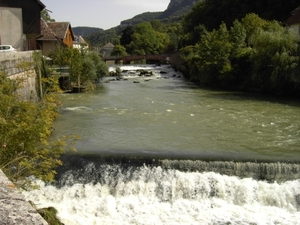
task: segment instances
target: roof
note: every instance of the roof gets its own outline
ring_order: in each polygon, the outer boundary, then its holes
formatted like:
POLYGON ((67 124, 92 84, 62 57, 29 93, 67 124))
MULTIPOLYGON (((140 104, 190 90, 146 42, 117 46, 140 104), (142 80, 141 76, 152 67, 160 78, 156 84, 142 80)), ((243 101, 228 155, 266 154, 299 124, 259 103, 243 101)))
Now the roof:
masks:
MULTIPOLYGON (((59 39, 63 39, 65 38, 69 27, 71 26, 69 22, 51 22, 47 23, 48 26, 52 31, 59 39)), ((74 38, 73 31, 72 33, 72 34, 74 38)))
POLYGON ((102 49, 105 48, 114 48, 114 45, 113 44, 109 42, 110 43, 108 43, 102 47, 102 49))
POLYGON ((41 36, 36 40, 48 40, 48 41, 50 40, 57 41, 58 39, 49 27, 47 23, 42 19, 40 20, 41 30, 41 36))
POLYGON ((74 42, 81 44, 87 45, 87 43, 82 36, 78 35, 80 36, 76 35, 73 37, 75 37, 75 41, 74 42))
POLYGON ((68 29, 70 28, 72 36, 74 37, 73 32, 71 28, 71 26, 69 22, 45 22, 42 18, 41 20, 41 36, 36 40, 52 40, 54 41, 59 40, 63 40, 66 36, 68 29))
POLYGON ((291 16, 287 19, 286 23, 289 25, 297 23, 300 23, 300 6, 291 12, 291 16))

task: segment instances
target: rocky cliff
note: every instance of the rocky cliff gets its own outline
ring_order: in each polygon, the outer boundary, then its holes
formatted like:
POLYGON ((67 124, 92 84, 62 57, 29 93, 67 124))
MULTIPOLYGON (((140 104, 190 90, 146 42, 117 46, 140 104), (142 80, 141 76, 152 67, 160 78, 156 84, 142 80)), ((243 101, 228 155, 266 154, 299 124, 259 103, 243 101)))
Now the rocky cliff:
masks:
POLYGON ((171 17, 182 16, 189 12, 192 8, 199 0, 171 0, 169 4, 167 9, 159 16, 159 19, 165 19, 171 17))

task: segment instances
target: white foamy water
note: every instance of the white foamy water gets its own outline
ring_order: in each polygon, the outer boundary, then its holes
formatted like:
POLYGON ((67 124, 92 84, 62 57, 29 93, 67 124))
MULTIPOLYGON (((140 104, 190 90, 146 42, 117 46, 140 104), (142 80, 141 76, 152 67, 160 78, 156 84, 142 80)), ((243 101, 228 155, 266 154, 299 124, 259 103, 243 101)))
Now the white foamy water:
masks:
POLYGON ((197 172, 181 172, 177 170, 165 170, 160 167, 149 168, 145 166, 131 171, 120 172, 118 168, 108 166, 101 172, 102 178, 98 181, 85 183, 75 181, 72 173, 65 177, 66 184, 59 188, 41 183, 41 189, 23 193, 27 200, 31 200, 39 207, 53 206, 59 211, 58 215, 66 225, 118 224, 155 225, 165 224, 172 225, 212 224, 269 225, 278 224, 283 225, 300 224, 300 180, 288 181, 282 183, 259 181, 248 178, 243 179, 232 176, 227 176, 212 172, 201 173, 197 172))

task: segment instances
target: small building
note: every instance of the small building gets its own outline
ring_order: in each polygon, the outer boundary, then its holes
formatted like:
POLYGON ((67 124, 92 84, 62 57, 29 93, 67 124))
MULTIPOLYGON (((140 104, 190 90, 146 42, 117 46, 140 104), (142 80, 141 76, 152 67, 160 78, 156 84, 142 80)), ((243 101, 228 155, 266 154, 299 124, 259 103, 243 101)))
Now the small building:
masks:
POLYGON ((41 12, 46 6, 39 0, 0 0, 0 44, 4 44, 11 45, 20 51, 25 50, 36 50, 36 44, 35 37, 41 33, 40 24, 41 12))
POLYGON ((43 54, 47 56, 52 50, 55 50, 57 44, 61 44, 63 46, 72 48, 73 47, 73 43, 75 39, 72 29, 71 24, 68 22, 46 22, 42 19, 40 19, 41 33, 37 38, 36 40, 38 44, 40 50, 42 50, 43 54))
POLYGON ((291 12, 291 16, 288 18, 286 22, 291 29, 300 37, 300 6, 291 12))
POLYGON ((74 35, 75 40, 74 40, 73 44, 73 48, 80 49, 84 51, 88 51, 89 47, 88 43, 86 42, 82 36, 78 35, 74 35))
POLYGON ((100 49, 100 53, 105 57, 107 57, 111 56, 111 52, 113 51, 114 47, 114 45, 113 44, 109 42, 100 49))

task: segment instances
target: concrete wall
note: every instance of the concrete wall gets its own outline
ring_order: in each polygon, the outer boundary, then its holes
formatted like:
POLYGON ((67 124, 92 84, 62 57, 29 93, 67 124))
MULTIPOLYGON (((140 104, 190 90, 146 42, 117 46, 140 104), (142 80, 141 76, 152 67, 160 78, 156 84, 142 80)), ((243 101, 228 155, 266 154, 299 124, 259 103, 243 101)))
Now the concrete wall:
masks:
POLYGON ((31 51, 26 51, 24 52, 14 52, 0 53, 0 69, 5 71, 10 79, 17 79, 22 80, 21 87, 18 91, 18 93, 22 96, 23 100, 35 99, 37 95, 36 92, 36 74, 34 69, 33 68, 33 60, 32 56, 33 52, 31 51), (25 71, 22 69, 16 68, 23 62, 27 62, 32 64, 32 65, 29 69, 25 71))
POLYGON ((17 91, 17 93, 21 96, 24 101, 32 99, 35 100, 37 99, 36 84, 36 74, 35 70, 32 69, 30 70, 13 75, 8 78, 12 79, 17 80, 20 82, 20 86, 21 86, 17 91))
POLYGON ((0 224, 11 225, 46 225, 48 224, 37 212, 25 199, 23 195, 19 192, 11 181, 6 177, 4 173, 0 170, 0 224))
POLYGON ((23 36, 22 9, 20 8, 12 8, 0 7, 0 39, 0 44, 5 45, 11 45, 18 50, 23 50, 23 45, 25 40, 23 39, 24 35, 23 36))
POLYGON ((17 74, 21 72, 21 70, 16 67, 20 64, 20 63, 25 62, 33 63, 33 59, 32 56, 33 52, 31 51, 26 51, 22 52, 1 52, 0 55, 0 67, 1 71, 3 69, 7 74, 9 76, 17 74))

